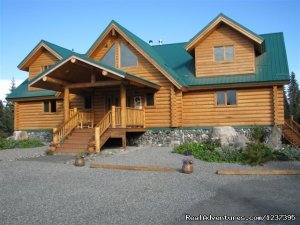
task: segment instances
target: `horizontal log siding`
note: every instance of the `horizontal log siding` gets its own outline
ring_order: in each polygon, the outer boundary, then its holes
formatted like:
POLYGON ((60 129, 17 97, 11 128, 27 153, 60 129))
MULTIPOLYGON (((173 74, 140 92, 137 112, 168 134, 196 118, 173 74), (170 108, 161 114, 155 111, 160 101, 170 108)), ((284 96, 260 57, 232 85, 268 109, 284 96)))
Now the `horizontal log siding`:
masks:
POLYGON ((254 46, 252 42, 244 36, 238 32, 226 25, 222 25, 216 29, 205 39, 195 48, 195 54, 196 76, 200 77, 203 76, 240 74, 255 73, 255 61, 254 46), (234 60, 230 61, 216 62, 214 59, 214 47, 219 46, 227 46, 232 44, 234 47, 234 60))
POLYGON ((277 95, 278 107, 278 114, 277 119, 278 119, 277 123, 280 125, 283 125, 284 123, 284 96, 283 87, 278 87, 277 91, 278 97, 277 95))
MULTIPOLYGON (((215 105, 215 91, 202 91, 183 93, 183 126, 212 126, 239 125, 243 126, 254 125, 273 125, 274 121, 273 91, 271 86, 270 88, 242 89, 237 90, 237 105, 232 107, 219 107, 215 105)), ((279 104, 281 107, 279 116, 281 121, 283 121, 283 98, 279 98, 279 104)))
MULTIPOLYGON (((46 50, 44 50, 32 63, 29 67, 29 79, 31 79, 35 77, 38 74, 42 72, 42 70, 41 66, 49 65, 53 65, 54 63, 58 61, 58 60, 56 57, 46 50)), ((41 90, 43 89, 33 87, 29 87, 29 90, 41 90)))
POLYGON ((57 101, 57 112, 55 113, 46 113, 44 112, 44 108, 43 101, 35 101, 31 102, 18 102, 17 107, 17 111, 15 114, 16 118, 17 118, 15 130, 38 130, 51 129, 60 125, 63 121, 63 102, 61 101, 57 101))

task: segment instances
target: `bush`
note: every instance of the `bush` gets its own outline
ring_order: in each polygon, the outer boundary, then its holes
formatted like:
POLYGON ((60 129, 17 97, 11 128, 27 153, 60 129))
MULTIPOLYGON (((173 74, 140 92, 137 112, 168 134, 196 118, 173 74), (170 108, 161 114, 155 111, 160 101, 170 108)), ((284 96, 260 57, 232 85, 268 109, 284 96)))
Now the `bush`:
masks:
POLYGON ((291 147, 286 147, 279 150, 277 150, 273 152, 274 158, 274 160, 281 160, 281 161, 285 159, 286 158, 291 161, 300 161, 300 150, 299 148, 291 147))
POLYGON ((254 142, 258 143, 262 143, 264 141, 266 134, 265 130, 262 128, 256 127, 255 129, 254 127, 251 133, 252 138, 254 141, 254 142))
POLYGON ((191 151, 194 158, 210 162, 243 162, 243 155, 241 150, 237 150, 232 148, 221 148, 219 144, 217 143, 186 143, 176 147, 172 152, 177 153, 185 155, 191 151))
POLYGON ((244 154, 246 163, 252 165, 261 165, 264 163, 273 159, 272 149, 271 149, 263 144, 261 143, 250 143, 248 144, 247 145, 246 150, 244 154))
POLYGON ((16 148, 27 148, 40 147, 45 145, 41 142, 41 141, 33 139, 31 140, 25 140, 15 141, 4 138, 0 138, 0 150, 16 148))

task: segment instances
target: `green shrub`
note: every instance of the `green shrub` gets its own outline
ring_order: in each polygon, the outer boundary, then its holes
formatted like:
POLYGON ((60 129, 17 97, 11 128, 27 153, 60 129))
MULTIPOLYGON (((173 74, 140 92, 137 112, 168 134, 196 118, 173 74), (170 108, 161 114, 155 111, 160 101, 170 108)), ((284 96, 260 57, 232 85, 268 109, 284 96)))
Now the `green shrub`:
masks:
POLYGON ((271 149, 263 144, 261 143, 251 143, 247 144, 246 150, 244 154, 245 160, 246 163, 252 165, 261 165, 264 163, 273 159, 272 149, 271 149))
POLYGON ((210 162, 243 162, 244 158, 244 157, 241 150, 237 150, 232 148, 223 148, 217 143, 185 143, 181 145, 176 147, 175 147, 173 152, 185 155, 189 152, 191 152, 194 157, 194 158, 210 162))
POLYGON ((264 140, 266 133, 264 129, 262 128, 257 127, 253 128, 253 129, 251 133, 252 138, 254 141, 254 142, 258 143, 262 143, 264 140))
POLYGON ((44 146, 44 145, 41 141, 34 139, 30 139, 32 140, 25 140, 17 141, 16 147, 17 146, 19 148, 31 148, 44 146))
POLYGON ((25 140, 15 141, 4 138, 0 138, 0 150, 8 149, 19 148, 31 148, 44 146, 44 145, 41 141, 33 139, 31 140, 25 140))
POLYGON ((9 149, 15 148, 16 144, 14 141, 4 138, 0 138, 0 150, 9 149))
POLYGON ((300 161, 300 150, 299 148, 291 147, 286 147, 279 150, 277 150, 273 152, 274 158, 274 160, 282 160, 287 157, 289 161, 300 161))

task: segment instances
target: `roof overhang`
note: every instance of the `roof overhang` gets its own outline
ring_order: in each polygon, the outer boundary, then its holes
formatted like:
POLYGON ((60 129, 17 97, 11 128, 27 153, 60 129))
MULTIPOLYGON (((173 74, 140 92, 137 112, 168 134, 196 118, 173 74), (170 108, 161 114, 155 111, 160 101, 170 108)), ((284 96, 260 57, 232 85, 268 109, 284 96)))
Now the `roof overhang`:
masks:
POLYGON ((42 41, 41 41, 22 61, 18 66, 19 69, 22 70, 27 71, 29 70, 29 66, 41 53, 43 49, 45 49, 51 53, 53 55, 59 60, 63 59, 62 58, 58 53, 53 50, 42 41))
MULTIPOLYGON (((30 81, 29 86, 41 88, 58 91, 63 91, 63 87, 68 87, 74 89, 83 88, 104 87, 115 86, 124 83, 130 84, 135 86, 148 87, 159 90, 160 86, 154 83, 138 77, 131 74, 128 74, 122 71, 118 71, 117 69, 110 69, 109 67, 100 65, 95 62, 73 55, 64 60, 49 68, 45 71, 30 81), (68 78, 61 73, 60 69, 70 67, 68 66, 76 63, 77 68, 82 68, 86 71, 90 72, 90 74, 83 74, 78 78, 83 79, 79 82, 74 81, 75 78, 69 73, 68 78), (97 82, 90 80, 93 72, 97 73, 102 75, 106 80, 97 82), (114 79, 112 81, 106 79, 114 79), (81 82, 81 85, 77 84, 81 82), (69 79, 72 78, 72 80, 69 79)), ((77 93, 77 91, 73 91, 73 93, 77 93)))
POLYGON ((186 50, 190 52, 195 48, 197 44, 207 37, 213 30, 216 27, 221 23, 223 23, 229 26, 235 30, 239 32, 253 41, 259 45, 262 45, 264 40, 263 39, 263 38, 251 31, 234 21, 226 16, 222 14, 221 14, 216 18, 190 40, 187 44, 185 48, 186 50))

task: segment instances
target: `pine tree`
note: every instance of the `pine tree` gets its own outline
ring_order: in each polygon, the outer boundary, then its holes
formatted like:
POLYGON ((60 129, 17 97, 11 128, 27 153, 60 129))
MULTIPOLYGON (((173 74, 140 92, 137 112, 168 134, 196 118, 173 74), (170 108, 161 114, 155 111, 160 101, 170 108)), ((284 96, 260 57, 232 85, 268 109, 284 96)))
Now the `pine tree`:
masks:
POLYGON ((290 117, 290 109, 288 101, 287 93, 286 89, 282 90, 284 91, 284 117, 285 119, 289 119, 290 117))
POLYGON ((299 87, 297 82, 296 77, 294 72, 292 72, 290 78, 290 83, 288 87, 288 99, 289 103, 290 115, 293 115, 295 120, 297 121, 299 118, 299 104, 300 98, 299 91, 299 87))
MULTIPOLYGON (((11 135, 13 133, 14 129, 14 106, 13 102, 7 102, 7 103, 4 109, 4 119, 3 117, 4 125, 4 130, 6 134, 11 135)), ((9 89, 9 93, 7 95, 9 94, 16 89, 15 81, 14 78, 12 78, 11 85, 9 89)))
POLYGON ((5 119, 3 118, 5 118, 4 113, 4 108, 2 100, 0 100, 0 138, 3 137, 7 136, 6 135, 5 131, 6 129, 6 127, 4 123, 5 119))

